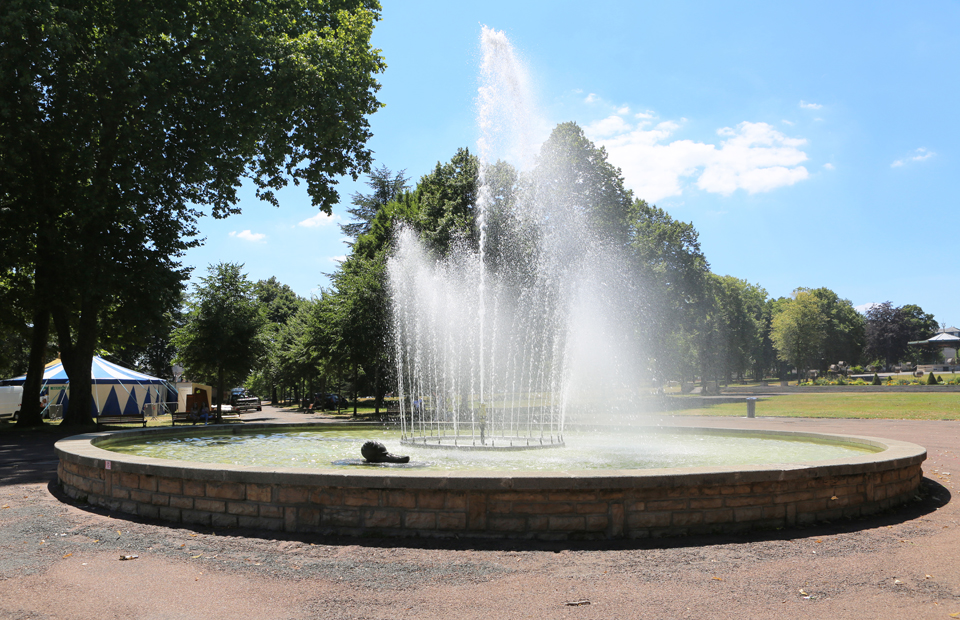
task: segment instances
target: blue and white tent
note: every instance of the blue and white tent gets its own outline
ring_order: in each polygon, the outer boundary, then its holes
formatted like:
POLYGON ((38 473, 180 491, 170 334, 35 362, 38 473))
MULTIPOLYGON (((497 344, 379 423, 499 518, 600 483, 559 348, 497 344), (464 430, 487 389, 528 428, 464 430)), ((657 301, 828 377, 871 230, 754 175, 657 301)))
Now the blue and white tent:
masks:
MULTIPOLYGON (((91 373, 92 387, 91 415, 96 417, 102 414, 106 416, 138 414, 150 403, 165 403, 171 399, 176 402, 178 391, 165 380, 122 367, 97 356, 92 359, 91 373)), ((60 360, 56 360, 45 367, 42 385, 42 393, 47 393, 49 405, 63 405, 64 411, 69 402, 69 380, 60 360)), ((26 375, 0 381, 4 385, 22 385, 25 381, 26 375)))

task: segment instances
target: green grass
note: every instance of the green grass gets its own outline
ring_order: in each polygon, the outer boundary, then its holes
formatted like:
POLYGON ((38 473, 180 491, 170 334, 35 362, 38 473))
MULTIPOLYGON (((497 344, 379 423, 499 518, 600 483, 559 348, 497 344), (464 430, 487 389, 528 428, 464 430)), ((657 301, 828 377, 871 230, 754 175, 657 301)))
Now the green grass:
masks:
MULTIPOLYGON (((756 416, 761 417, 803 417, 826 418, 865 419, 946 420, 960 420, 960 393, 854 393, 844 392, 833 394, 829 393, 791 394, 757 399, 756 416)), ((743 403, 731 403, 696 409, 689 409, 676 412, 681 415, 730 416, 745 416, 747 406, 743 403)))

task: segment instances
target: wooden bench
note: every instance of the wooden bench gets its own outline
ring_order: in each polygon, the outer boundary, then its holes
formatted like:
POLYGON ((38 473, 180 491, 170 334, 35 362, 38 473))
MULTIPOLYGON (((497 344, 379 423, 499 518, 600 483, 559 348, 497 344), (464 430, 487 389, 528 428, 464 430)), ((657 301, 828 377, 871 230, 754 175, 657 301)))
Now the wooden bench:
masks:
MULTIPOLYGON (((195 415, 188 411, 176 411, 171 414, 172 424, 174 427, 177 423, 202 424, 210 424, 216 422, 216 409, 210 409, 209 420, 202 420, 197 417, 192 417, 195 415)), ((232 411, 229 407, 225 407, 220 417, 224 420, 242 420, 238 411, 232 411)))
POLYGON ((112 415, 101 415, 96 418, 96 425, 98 429, 103 425, 112 425, 136 423, 142 424, 142 427, 146 427, 147 423, 146 417, 142 411, 138 414, 112 415))

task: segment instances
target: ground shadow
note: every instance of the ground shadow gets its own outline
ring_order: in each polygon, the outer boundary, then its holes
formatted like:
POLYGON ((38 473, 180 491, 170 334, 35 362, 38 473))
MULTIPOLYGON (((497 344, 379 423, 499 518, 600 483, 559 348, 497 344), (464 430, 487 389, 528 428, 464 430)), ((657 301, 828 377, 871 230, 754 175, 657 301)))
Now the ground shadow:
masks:
POLYGON ((19 484, 41 483, 56 477, 57 467, 59 462, 53 449, 54 444, 61 439, 84 431, 73 428, 62 431, 52 428, 25 430, 10 428, 0 433, 0 487, 19 484))

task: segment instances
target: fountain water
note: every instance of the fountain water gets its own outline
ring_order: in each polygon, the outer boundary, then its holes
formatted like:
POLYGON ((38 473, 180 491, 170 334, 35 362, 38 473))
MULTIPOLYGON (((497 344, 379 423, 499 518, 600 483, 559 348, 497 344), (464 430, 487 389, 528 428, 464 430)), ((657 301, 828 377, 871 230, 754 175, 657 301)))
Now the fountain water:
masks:
MULTIPOLYGON (((480 166, 476 204, 477 244, 463 238, 443 257, 424 245, 410 228, 399 233, 388 268, 400 393, 403 442, 427 446, 511 449, 562 446, 566 415, 590 386, 597 386, 597 368, 614 359, 640 359, 624 350, 624 336, 632 331, 613 322, 616 303, 598 303, 605 296, 594 290, 621 271, 616 258, 590 224, 589 205, 574 204, 551 189, 557 180, 539 178, 535 153, 537 120, 528 87, 529 79, 504 33, 484 28, 481 35, 482 59, 478 100, 479 152, 480 166), (501 158, 510 158, 521 171, 520 183, 509 192, 501 192, 501 158)), ((629 363, 604 369, 605 379, 628 373, 629 363)))

